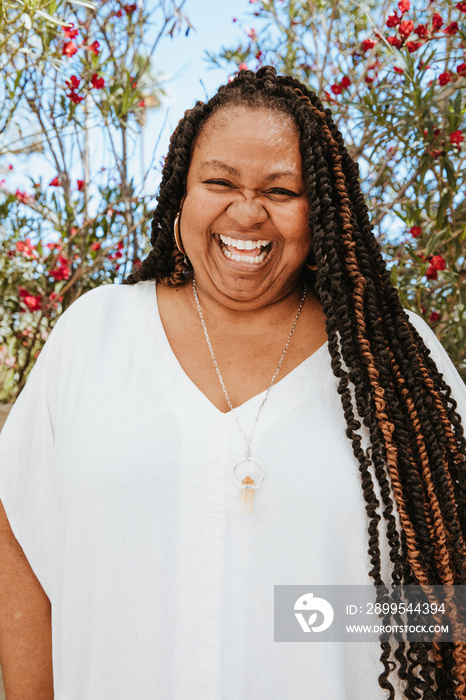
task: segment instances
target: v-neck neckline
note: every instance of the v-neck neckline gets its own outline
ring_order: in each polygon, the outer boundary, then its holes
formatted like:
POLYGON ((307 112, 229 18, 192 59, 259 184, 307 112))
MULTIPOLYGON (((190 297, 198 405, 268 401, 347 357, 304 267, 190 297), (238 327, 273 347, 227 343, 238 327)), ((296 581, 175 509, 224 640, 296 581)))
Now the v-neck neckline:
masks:
MULTIPOLYGON (((180 363, 169 342, 163 324, 158 303, 157 286, 157 281, 151 280, 153 287, 153 293, 149 296, 152 314, 158 337, 161 337, 164 346, 165 354, 180 376, 182 376, 185 382, 190 388, 192 392, 198 396, 218 415, 226 417, 232 415, 232 410, 222 411, 206 396, 185 371, 180 363)), ((282 388, 304 370, 304 368, 313 363, 327 350, 328 340, 327 340, 305 359, 281 378, 274 382, 273 389, 282 388)), ((267 389, 251 397, 238 406, 233 407, 235 412, 240 412, 261 399, 265 396, 267 389)))

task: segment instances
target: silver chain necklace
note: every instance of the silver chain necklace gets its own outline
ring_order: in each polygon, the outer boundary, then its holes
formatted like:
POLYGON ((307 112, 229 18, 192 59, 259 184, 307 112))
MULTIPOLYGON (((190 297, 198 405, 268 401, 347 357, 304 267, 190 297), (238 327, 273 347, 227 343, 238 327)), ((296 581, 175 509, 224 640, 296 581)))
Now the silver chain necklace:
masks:
POLYGON ((232 414, 246 443, 246 456, 232 468, 233 479, 237 487, 241 488, 241 509, 243 514, 248 514, 252 512, 254 490, 260 486, 265 476, 265 470, 261 462, 251 456, 251 443, 258 420, 279 372, 300 315, 306 296, 307 287, 304 281, 302 298, 289 335, 280 359, 271 381, 267 389, 263 400, 260 405, 248 439, 241 425, 232 404, 218 366, 205 323, 196 288, 194 276, 192 282, 194 296, 201 323, 213 363, 224 394, 232 414), (255 472, 256 480, 249 474, 255 472), (245 474, 241 479, 241 471, 245 474), (237 480, 239 476, 241 483, 237 480))

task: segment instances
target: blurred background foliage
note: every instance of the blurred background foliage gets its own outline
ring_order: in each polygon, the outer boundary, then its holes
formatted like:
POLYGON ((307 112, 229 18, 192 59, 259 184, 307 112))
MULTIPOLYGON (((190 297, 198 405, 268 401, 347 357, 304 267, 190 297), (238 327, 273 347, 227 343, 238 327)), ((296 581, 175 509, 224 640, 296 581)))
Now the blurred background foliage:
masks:
POLYGON ((191 27, 176 0, 157 0, 147 12, 142 6, 114 0, 93 4, 87 0, 40 2, 3 2, 0 20, 0 161, 6 174, 16 158, 27 158, 30 167, 29 186, 23 190, 9 188, 7 178, 0 181, 0 402, 13 401, 24 385, 29 372, 57 317, 81 294, 104 283, 120 282, 148 251, 147 223, 150 219, 149 205, 154 193, 146 194, 146 183, 154 167, 154 156, 146 158, 143 128, 147 110, 159 108, 163 95, 163 76, 154 70, 154 55, 162 37, 168 34, 173 38, 191 27), (134 162, 139 162, 139 173, 134 175, 134 162))

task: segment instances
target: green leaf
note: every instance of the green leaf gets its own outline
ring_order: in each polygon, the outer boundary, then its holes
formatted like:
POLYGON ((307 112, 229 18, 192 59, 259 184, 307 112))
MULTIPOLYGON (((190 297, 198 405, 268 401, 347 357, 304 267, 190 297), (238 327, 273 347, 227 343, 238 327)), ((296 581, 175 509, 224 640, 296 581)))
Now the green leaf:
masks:
POLYGON ((431 234, 428 240, 425 253, 425 257, 429 257, 429 255, 432 255, 437 248, 437 245, 444 236, 445 232, 446 231, 442 230, 435 233, 431 234))
POLYGON ((451 161, 446 157, 443 159, 443 163, 447 177, 448 182, 453 191, 456 192, 458 188, 457 178, 454 167, 451 161))

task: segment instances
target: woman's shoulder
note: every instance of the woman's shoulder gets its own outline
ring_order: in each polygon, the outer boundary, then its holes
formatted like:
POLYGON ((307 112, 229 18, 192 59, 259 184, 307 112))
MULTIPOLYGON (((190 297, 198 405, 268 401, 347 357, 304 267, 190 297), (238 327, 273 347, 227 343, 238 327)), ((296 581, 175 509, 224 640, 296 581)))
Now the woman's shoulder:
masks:
POLYGON ((155 280, 138 283, 134 285, 104 284, 84 293, 69 306, 60 316, 54 326, 49 340, 56 345, 60 338, 68 344, 73 346, 77 343, 82 347, 111 339, 117 341, 123 336, 131 335, 139 327, 145 325, 152 309, 156 306, 155 280))
POLYGON ((92 313, 100 309, 107 311, 110 309, 125 309, 126 306, 138 309, 143 305, 145 299, 151 296, 155 299, 155 280, 146 280, 133 285, 119 284, 103 284, 84 293, 76 299, 64 313, 64 315, 92 313))
POLYGON ((131 319, 136 320, 146 312, 148 303, 153 302, 155 305, 155 280, 148 280, 133 285, 113 284, 104 284, 85 292, 74 301, 62 314, 55 325, 67 326, 82 322, 93 326, 97 323, 105 326, 119 321, 123 322, 127 317, 131 319))

